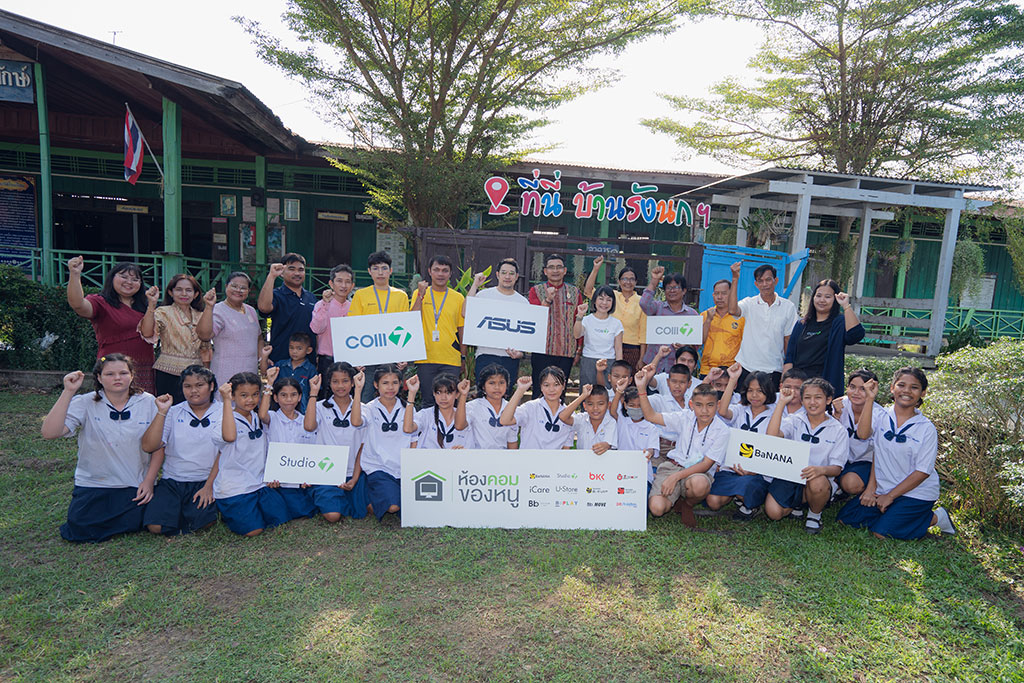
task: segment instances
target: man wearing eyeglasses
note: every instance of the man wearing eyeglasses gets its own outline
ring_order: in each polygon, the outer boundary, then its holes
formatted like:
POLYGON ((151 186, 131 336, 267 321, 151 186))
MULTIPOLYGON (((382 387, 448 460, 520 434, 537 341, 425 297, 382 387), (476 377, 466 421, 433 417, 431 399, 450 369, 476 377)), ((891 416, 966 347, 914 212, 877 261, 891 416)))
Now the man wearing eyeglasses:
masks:
MULTIPOLYGON (((680 273, 671 273, 665 277, 665 268, 661 266, 656 266, 650 270, 650 279, 640 299, 640 308, 648 316, 657 316, 700 315, 697 311, 683 302, 687 289, 687 283, 685 277, 680 273), (663 289, 665 298, 662 302, 655 298, 656 290, 664 277, 663 289)), ((666 356, 662 357, 656 369, 656 373, 668 372, 670 368, 675 362, 675 355, 671 353, 666 356)), ((648 344, 643 361, 645 365, 653 362, 659 349, 658 344, 648 344)))
POLYGON ((580 342, 573 333, 577 307, 582 303, 582 295, 579 288, 565 282, 566 268, 564 258, 556 254, 550 254, 546 257, 543 272, 547 280, 531 288, 528 297, 530 304, 547 306, 549 311, 546 354, 533 353, 531 358, 534 395, 539 396, 540 374, 547 366, 560 367, 568 379, 580 342))
POLYGON ((737 301, 738 281, 742 263, 737 261, 731 265, 732 280, 729 295, 729 313, 734 316, 742 316, 745 320, 741 344, 735 360, 744 368, 739 381, 741 387, 750 372, 759 371, 771 374, 776 388, 780 386, 785 352, 790 334, 798 318, 795 305, 789 300, 778 295, 775 290, 778 280, 777 272, 771 264, 761 264, 754 270, 754 278, 759 294, 737 301))

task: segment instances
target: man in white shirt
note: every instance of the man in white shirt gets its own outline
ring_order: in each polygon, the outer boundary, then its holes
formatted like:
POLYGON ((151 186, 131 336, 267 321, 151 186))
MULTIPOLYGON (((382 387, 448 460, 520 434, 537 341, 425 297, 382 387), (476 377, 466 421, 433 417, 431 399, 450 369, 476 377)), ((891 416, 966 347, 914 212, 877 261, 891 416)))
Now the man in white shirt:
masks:
POLYGON ((791 331, 798 318, 795 304, 774 292, 779 276, 771 264, 762 264, 754 270, 754 281, 760 294, 737 301, 738 284, 741 262, 736 262, 731 265, 732 279, 729 295, 729 314, 745 318, 742 342, 736 360, 744 369, 739 381, 741 386, 749 372, 759 371, 771 374, 776 388, 780 385, 786 348, 791 331))
MULTIPOLYGON (((500 310, 503 303, 530 304, 527 298, 515 291, 514 287, 519 277, 519 268, 515 259, 508 258, 499 262, 497 270, 497 287, 479 290, 488 277, 481 273, 476 273, 466 298, 476 296, 480 298, 499 301, 495 310, 500 310)), ((509 348, 504 349, 488 347, 478 347, 476 352, 475 371, 475 378, 478 384, 481 372, 487 367, 494 364, 504 367, 509 372, 508 396, 511 392, 519 375, 520 360, 524 355, 522 351, 509 348)), ((465 316, 465 303, 462 315, 465 316)))

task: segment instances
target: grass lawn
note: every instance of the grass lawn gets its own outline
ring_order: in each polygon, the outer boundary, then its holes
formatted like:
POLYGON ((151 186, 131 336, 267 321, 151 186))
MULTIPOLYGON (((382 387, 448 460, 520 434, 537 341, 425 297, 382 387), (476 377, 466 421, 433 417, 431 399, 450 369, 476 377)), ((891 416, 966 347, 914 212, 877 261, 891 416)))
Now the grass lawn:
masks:
POLYGON ((287 681, 372 679, 701 680, 725 681, 822 680, 1024 680, 1024 550, 1020 541, 981 531, 960 519, 962 536, 911 542, 881 541, 834 524, 835 509, 827 511, 822 535, 809 537, 798 523, 733 522, 727 517, 702 518, 700 532, 688 532, 674 518, 651 521, 647 533, 402 529, 369 519, 332 526, 316 519, 294 522, 254 539, 237 538, 222 525, 200 535, 167 539, 138 534, 97 545, 70 545, 58 536, 72 488, 75 441, 42 442, 38 428, 54 397, 27 393, 0 394, 0 680, 126 680, 135 678, 287 681))

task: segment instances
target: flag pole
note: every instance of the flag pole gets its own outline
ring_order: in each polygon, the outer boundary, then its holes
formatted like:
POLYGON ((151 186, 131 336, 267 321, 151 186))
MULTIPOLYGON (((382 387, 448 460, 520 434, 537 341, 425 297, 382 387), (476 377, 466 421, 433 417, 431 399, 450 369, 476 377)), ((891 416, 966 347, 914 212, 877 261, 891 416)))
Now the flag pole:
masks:
MULTIPOLYGON (((156 158, 149 145, 141 128, 139 124, 139 132, 144 144, 159 172, 163 181, 164 175, 159 163, 158 163, 156 158)), ((128 112, 137 123, 137 119, 131 111, 127 102, 124 103, 128 112)))

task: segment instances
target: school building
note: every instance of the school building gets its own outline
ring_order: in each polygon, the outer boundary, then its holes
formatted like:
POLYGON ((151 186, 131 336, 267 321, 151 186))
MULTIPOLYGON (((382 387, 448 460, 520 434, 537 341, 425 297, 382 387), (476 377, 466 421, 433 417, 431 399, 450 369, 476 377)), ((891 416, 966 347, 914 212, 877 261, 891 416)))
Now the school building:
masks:
POLYGON ((641 283, 654 260, 688 275, 694 303, 706 303, 702 285, 747 244, 751 219, 774 213, 766 232, 795 299, 812 279, 832 275, 822 271, 825 255, 834 247, 842 217, 853 217, 852 242, 867 223, 870 237, 855 256, 854 284, 868 310, 870 337, 886 343, 921 343, 934 352, 935 337, 970 323, 984 335, 1024 337, 1024 298, 1016 288, 1004 230, 977 197, 996 188, 822 173, 803 169, 774 169, 736 176, 525 161, 496 172, 497 185, 480 187, 479 201, 465 208, 459 230, 415 229, 410 237, 384 230, 363 210, 369 196, 355 177, 331 166, 322 147, 299 137, 241 84, 170 63, 0 10, 0 263, 19 265, 31 276, 48 283, 64 282, 68 258, 85 255, 87 284, 98 285, 110 264, 127 257, 137 261, 155 282, 187 269, 205 285, 221 283, 228 272, 240 269, 261 278, 267 262, 290 250, 308 258, 310 288, 320 288, 331 265, 353 263, 360 286, 370 282, 363 266, 369 253, 383 248, 394 256, 397 286, 405 286, 429 253, 449 253, 464 267, 485 266, 510 255, 526 266, 521 285, 539 278, 542 253, 563 253, 573 277, 583 279, 598 253, 615 260, 605 279, 627 263, 637 270, 641 283), (987 272, 979 292, 965 298, 947 288, 957 230, 983 246, 987 272), (140 178, 134 185, 124 181, 124 135, 127 106, 149 144, 140 178), (741 245, 726 253, 714 245, 741 245))

